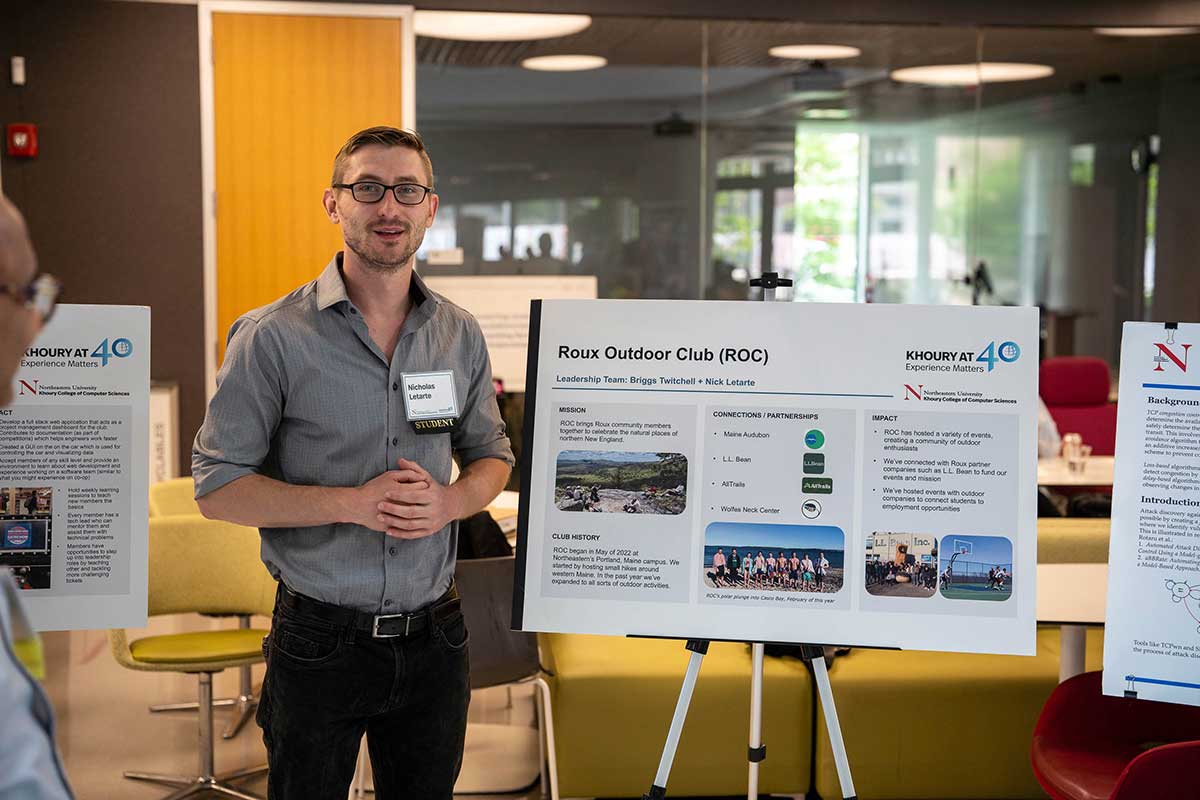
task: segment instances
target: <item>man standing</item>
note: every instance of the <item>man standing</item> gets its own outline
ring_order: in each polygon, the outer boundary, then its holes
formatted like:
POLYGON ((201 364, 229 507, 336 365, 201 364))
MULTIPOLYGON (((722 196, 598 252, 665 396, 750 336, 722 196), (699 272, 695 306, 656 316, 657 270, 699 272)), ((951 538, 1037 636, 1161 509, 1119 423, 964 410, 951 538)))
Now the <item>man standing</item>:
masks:
POLYGON ((354 771, 358 742, 366 731, 378 798, 450 798, 461 760, 469 695, 466 632, 453 583, 458 520, 484 508, 507 482, 513 458, 496 403, 488 357, 479 326, 469 314, 430 291, 414 272, 415 254, 437 211, 431 161, 416 133, 377 126, 353 135, 338 153, 323 204, 330 221, 340 226, 345 247, 316 279, 268 306, 249 312, 234 323, 213 399, 192 451, 197 500, 204 515, 261 528, 263 562, 281 582, 268 649, 268 663, 258 715, 269 757, 269 795, 276 800, 345 798, 354 771), (459 479, 449 485, 452 451, 463 465, 459 479))

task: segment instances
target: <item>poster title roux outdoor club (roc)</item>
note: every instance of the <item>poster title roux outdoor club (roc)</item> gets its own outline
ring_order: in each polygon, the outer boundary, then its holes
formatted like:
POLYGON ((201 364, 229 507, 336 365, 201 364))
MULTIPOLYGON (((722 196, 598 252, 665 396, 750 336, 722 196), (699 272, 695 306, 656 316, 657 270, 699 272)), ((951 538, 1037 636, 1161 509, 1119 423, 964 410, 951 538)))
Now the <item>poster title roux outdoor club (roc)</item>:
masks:
POLYGON ((0 565, 10 568, 20 588, 35 629, 50 630, 144 626, 147 618, 147 518, 150 310, 142 307, 61 305, 23 358, 14 384, 12 405, 0 411, 0 565))
POLYGON ((1033 654, 1035 646, 1037 309, 975 308, 730 302, 545 300, 533 303, 526 402, 526 447, 513 621, 524 630, 731 640, 830 643, 973 652, 1033 654))

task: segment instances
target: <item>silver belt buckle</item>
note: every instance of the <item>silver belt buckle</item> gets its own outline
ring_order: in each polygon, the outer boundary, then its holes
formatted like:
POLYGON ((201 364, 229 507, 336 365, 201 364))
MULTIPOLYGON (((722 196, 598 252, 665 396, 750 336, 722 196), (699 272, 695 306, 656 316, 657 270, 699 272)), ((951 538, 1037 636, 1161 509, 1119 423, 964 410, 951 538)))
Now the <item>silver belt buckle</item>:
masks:
POLYGON ((396 638, 402 636, 407 637, 412 618, 412 614, 396 614, 392 615, 376 615, 373 622, 372 633, 372 638, 396 638), (381 620, 398 618, 405 617, 406 619, 404 633, 384 634, 379 633, 379 624, 381 620))

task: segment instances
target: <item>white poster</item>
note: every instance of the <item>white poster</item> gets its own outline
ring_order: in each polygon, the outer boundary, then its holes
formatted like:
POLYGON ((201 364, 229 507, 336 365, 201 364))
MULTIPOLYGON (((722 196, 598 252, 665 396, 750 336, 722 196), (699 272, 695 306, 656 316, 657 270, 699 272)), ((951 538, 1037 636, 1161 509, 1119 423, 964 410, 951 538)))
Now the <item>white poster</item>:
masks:
POLYGON ((1124 323, 1122 341, 1104 657, 1103 693, 1200 706, 1200 360, 1191 351, 1200 341, 1200 324, 1124 323))
POLYGON ((502 381, 507 392, 524 392, 528 339, 530 302, 535 299, 594 299, 597 295, 597 280, 595 276, 515 276, 422 276, 429 287, 471 313, 479 322, 487 345, 493 376, 502 381))
POLYGON ((1035 647, 1037 309, 679 301, 546 301, 533 306, 530 347, 536 349, 536 374, 529 376, 514 623, 525 630, 873 646, 1033 655, 1035 647))
POLYGON ((0 563, 13 569, 35 629, 50 630, 145 626, 147 617, 148 452, 150 309, 142 307, 61 305, 22 360, 9 408, 0 409, 0 563))

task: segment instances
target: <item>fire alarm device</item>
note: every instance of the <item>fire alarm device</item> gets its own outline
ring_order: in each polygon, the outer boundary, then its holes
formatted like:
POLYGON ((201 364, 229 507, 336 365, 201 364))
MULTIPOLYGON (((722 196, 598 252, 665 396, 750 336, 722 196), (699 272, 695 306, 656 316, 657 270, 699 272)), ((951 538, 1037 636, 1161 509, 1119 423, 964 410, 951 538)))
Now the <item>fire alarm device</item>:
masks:
POLYGON ((30 123, 12 123, 7 125, 7 153, 10 157, 21 158, 35 158, 38 154, 37 125, 30 123))

